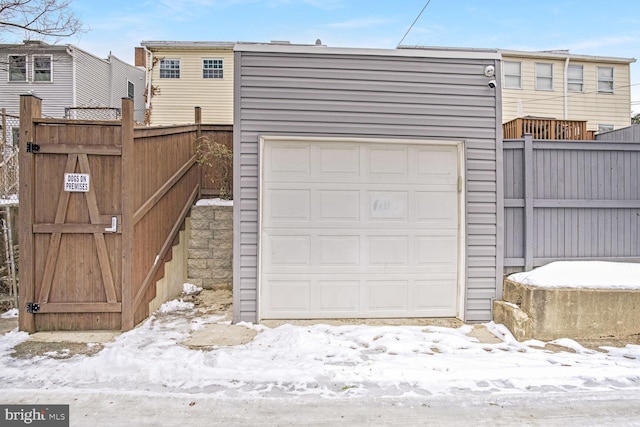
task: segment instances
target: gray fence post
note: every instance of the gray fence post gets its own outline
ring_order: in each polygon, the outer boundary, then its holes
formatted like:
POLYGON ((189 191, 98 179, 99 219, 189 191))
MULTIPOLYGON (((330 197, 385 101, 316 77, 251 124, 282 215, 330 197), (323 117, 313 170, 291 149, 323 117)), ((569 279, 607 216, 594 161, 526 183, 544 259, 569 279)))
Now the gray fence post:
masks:
POLYGON ((533 268, 534 232, 533 234, 534 214, 534 207, 533 202, 534 198, 533 167, 533 139, 531 134, 525 134, 524 139, 524 183, 525 187, 524 204, 524 210, 525 230, 524 242, 525 246, 524 251, 525 271, 529 271, 533 268))

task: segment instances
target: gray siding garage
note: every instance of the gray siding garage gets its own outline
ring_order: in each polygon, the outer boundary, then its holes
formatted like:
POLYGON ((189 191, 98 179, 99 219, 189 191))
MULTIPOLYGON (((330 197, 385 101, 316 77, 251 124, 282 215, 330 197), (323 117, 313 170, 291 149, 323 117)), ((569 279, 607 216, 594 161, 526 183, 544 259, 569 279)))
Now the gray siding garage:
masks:
POLYGON ((500 80, 499 55, 496 51, 418 49, 379 50, 272 44, 237 44, 235 51, 234 200, 234 321, 258 321, 271 318, 327 318, 458 317, 469 322, 491 320, 492 299, 501 296, 502 264, 502 180, 500 93, 488 84, 491 79, 500 80), (488 66, 495 68, 495 76, 484 75, 488 66))

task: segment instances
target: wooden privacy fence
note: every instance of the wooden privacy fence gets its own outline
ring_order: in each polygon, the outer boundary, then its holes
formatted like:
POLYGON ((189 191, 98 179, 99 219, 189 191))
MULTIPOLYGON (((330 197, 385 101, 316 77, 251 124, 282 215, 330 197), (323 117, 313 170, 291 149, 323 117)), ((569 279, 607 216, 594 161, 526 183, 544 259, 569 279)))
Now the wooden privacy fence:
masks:
POLYGON ((583 141, 534 141, 530 134, 522 140, 504 142, 505 272, 528 270, 555 260, 593 260, 640 261, 640 143, 627 143, 583 141))
POLYGON ((155 297, 155 282, 162 276, 164 263, 171 255, 171 248, 194 201, 199 197, 201 172, 196 163, 194 140, 205 131, 200 124, 154 128, 134 128, 133 103, 128 99, 122 100, 122 119, 118 121, 85 121, 41 118, 41 100, 31 95, 21 96, 20 147, 20 284, 19 293, 20 307, 19 328, 24 331, 114 329, 129 330, 149 315, 149 302, 155 297))

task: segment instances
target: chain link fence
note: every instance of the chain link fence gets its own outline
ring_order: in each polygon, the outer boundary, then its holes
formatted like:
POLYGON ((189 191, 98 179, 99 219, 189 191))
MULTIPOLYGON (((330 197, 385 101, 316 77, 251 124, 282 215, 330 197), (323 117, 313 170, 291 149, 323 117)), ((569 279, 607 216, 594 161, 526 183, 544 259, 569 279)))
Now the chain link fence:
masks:
POLYGON ((88 120, 104 121, 121 120, 121 108, 105 107, 67 107, 65 110, 65 119, 88 120))
POLYGON ((18 178, 19 174, 18 165, 19 116, 7 113, 4 108, 1 113, 0 122, 1 130, 0 141, 2 149, 2 157, 0 160, 0 207, 10 205, 16 205, 18 202, 18 178))
POLYGON ((16 222, 18 209, 18 200, 19 189, 18 185, 19 173, 18 145, 19 131, 19 115, 9 113, 3 108, 0 112, 0 144, 2 155, 0 161, 0 313, 11 307, 17 307, 17 277, 18 242, 16 222))

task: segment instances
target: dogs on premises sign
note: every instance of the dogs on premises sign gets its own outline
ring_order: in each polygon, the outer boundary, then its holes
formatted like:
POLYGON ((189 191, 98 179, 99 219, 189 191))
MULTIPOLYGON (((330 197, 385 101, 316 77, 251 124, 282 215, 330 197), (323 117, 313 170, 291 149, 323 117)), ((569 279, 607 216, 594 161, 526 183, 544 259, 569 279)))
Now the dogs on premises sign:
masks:
POLYGON ((90 174, 68 173, 64 173, 64 190, 68 192, 89 192, 90 184, 90 174))

